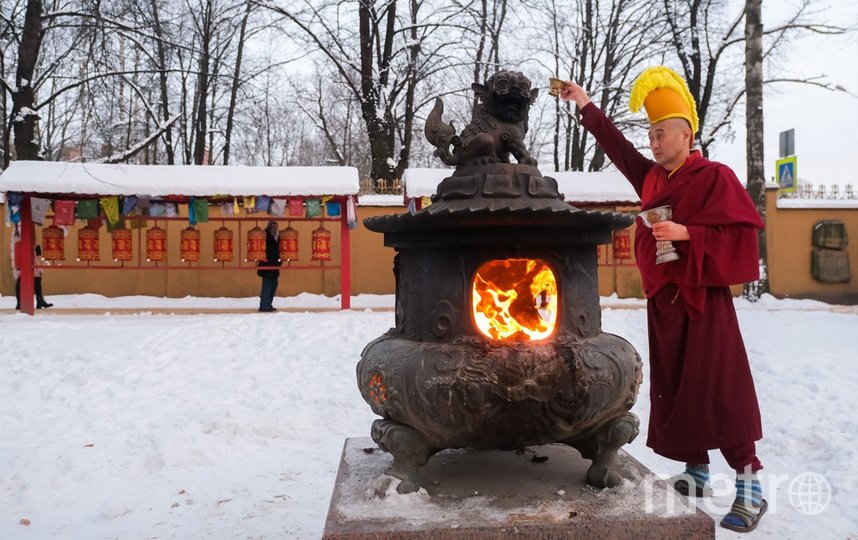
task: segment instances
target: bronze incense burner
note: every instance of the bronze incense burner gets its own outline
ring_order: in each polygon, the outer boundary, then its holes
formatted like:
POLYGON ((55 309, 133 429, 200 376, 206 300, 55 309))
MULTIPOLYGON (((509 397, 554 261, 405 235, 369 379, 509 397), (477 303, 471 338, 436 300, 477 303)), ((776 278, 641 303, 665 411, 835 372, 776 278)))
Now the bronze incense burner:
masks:
POLYGON ((424 130, 441 159, 458 167, 441 182, 429 206, 417 212, 365 219, 366 228, 384 234, 385 245, 395 248, 396 306, 395 327, 367 345, 357 366, 357 381, 363 397, 380 418, 373 423, 371 434, 377 445, 394 456, 393 474, 403 480, 397 490, 410 493, 422 485, 419 469, 439 450, 452 448, 515 450, 530 445, 565 442, 593 461, 587 473, 587 483, 601 487, 618 485, 620 478, 615 468, 616 449, 632 441, 639 432, 638 418, 628 412, 635 401, 641 379, 641 360, 632 346, 620 337, 602 332, 597 281, 597 245, 611 242, 612 231, 628 227, 634 218, 624 214, 583 210, 567 205, 554 179, 542 175, 523 144, 528 110, 536 92, 530 89, 530 81, 520 73, 501 71, 474 89, 482 101, 473 121, 459 134, 441 121, 442 103, 438 100, 424 130))

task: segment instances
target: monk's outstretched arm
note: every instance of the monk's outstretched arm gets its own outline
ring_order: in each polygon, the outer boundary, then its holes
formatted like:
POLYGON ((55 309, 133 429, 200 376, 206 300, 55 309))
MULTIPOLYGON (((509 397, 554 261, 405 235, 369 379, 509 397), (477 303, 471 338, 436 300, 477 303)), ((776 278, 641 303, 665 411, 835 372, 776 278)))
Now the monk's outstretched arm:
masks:
POLYGON ((581 124, 592 134, 616 167, 630 182, 638 195, 641 196, 644 178, 655 162, 647 158, 629 141, 623 135, 603 112, 591 102, 581 108, 581 124))

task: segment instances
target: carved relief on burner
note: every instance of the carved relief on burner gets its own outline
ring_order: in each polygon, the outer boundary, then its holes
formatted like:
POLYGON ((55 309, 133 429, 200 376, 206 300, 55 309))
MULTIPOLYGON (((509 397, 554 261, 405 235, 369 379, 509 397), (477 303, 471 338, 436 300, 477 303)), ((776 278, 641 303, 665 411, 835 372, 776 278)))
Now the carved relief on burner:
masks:
POLYGON ((522 196, 523 192, 518 175, 496 174, 487 174, 483 185, 482 194, 486 197, 496 197, 517 198, 522 196))
POLYGON ((437 302, 429 318, 433 335, 438 338, 445 338, 449 336, 450 331, 458 325, 461 312, 461 310, 456 308, 454 304, 449 300, 444 299, 437 302))
POLYGON ((477 178, 471 174, 466 176, 452 176, 447 178, 442 181, 444 185, 443 196, 446 199, 465 199, 470 198, 477 194, 478 190, 478 185, 477 178))
POLYGON ((563 197, 559 193, 557 181, 553 178, 549 177, 528 176, 527 191, 531 197, 552 199, 554 198, 563 197))
POLYGON ((387 401, 387 391, 386 384, 382 375, 376 372, 370 378, 368 385, 368 392, 370 397, 375 404, 381 406, 387 401))
POLYGON ((524 342, 478 347, 460 344, 416 343, 396 338, 379 338, 366 347, 358 371, 361 390, 374 412, 393 422, 410 426, 423 435, 432 447, 514 448, 550 440, 567 440, 596 426, 605 419, 623 414, 633 405, 641 370, 640 360, 626 340, 604 333, 595 339, 578 340, 563 346, 553 342, 524 342), (386 394, 380 393, 383 382, 386 394))

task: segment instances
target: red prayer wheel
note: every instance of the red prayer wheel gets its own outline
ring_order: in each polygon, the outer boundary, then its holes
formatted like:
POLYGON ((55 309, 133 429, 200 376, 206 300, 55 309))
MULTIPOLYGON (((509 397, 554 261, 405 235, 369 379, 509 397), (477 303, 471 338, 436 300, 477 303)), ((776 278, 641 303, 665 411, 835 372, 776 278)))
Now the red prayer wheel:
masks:
POLYGON ((613 236, 613 249, 614 259, 622 260, 631 258, 631 245, 630 236, 628 230, 624 229, 625 230, 614 231, 613 236))
POLYGON ((47 261, 65 261, 64 240, 64 234, 63 230, 55 225, 43 228, 42 235, 42 257, 47 261))
POLYGON ((96 228, 83 227, 78 232, 78 261, 100 261, 99 246, 99 230, 96 228))
POLYGON ((112 252, 114 261, 131 261, 133 253, 132 234, 130 230, 122 228, 124 229, 116 229, 111 232, 111 236, 112 252))
POLYGON ((262 261, 266 260, 266 235, 265 231, 257 226, 254 227, 247 232, 247 261, 262 261))
POLYGON ((331 233, 321 225, 312 232, 312 261, 331 261, 331 233))
POLYGON ((298 240, 299 236, 298 231, 289 226, 284 230, 280 232, 279 247, 281 260, 287 261, 292 260, 298 260, 299 254, 298 240))
POLYGON ((196 262, 199 260, 200 252, 200 232, 191 226, 189 226, 181 231, 180 238, 180 254, 183 262, 196 262))
POLYGON ((167 238, 166 231, 156 225, 146 231, 146 242, 147 260, 152 261, 161 262, 166 260, 166 244, 167 238))
POLYGON ((221 262, 231 262, 233 259, 233 231, 223 226, 222 226, 214 232, 214 260, 221 262))

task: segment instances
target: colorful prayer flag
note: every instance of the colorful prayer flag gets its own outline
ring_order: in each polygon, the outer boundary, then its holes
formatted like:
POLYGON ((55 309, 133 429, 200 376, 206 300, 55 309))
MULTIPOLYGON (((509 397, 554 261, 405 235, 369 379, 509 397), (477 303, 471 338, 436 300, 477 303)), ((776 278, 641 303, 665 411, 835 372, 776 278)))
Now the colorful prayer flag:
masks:
POLYGON ((50 207, 50 200, 42 198, 32 197, 30 198, 31 206, 31 214, 33 222, 40 225, 44 223, 45 218, 50 207))
POLYGON ((60 226, 68 226, 74 224, 75 202, 70 200, 58 200, 54 202, 54 224, 60 226))
POLYGON ((112 197, 102 198, 100 201, 105 216, 109 225, 114 226, 119 220, 119 201, 118 197, 114 196, 112 197))
POLYGON ((299 197, 290 198, 288 202, 289 210, 289 217, 304 217, 303 199, 299 197))
POLYGON ((307 211, 307 217, 316 217, 321 215, 321 201, 318 199, 306 199, 307 211))
POLYGON ((98 209, 98 200, 94 199, 84 199, 77 201, 76 207, 76 213, 75 215, 76 219, 87 220, 97 218, 99 214, 98 209))

